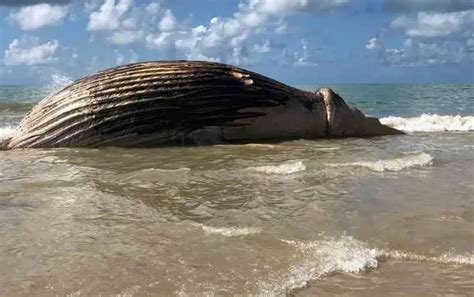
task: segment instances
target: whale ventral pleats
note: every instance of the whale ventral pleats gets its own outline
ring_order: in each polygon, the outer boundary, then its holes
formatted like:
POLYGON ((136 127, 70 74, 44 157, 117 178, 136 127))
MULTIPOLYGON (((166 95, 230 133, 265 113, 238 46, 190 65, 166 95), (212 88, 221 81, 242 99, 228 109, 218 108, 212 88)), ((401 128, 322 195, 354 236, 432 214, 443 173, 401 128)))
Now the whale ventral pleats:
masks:
MULTIPOLYGON (((295 88, 254 72, 221 63, 197 61, 153 61, 131 64, 105 70, 83 78, 48 96, 35 106, 24 119, 8 144, 8 148, 90 147, 111 146, 144 147, 166 145, 235 141, 243 142, 270 139, 294 139, 366 135, 358 129, 365 126, 357 122, 365 119, 347 107, 343 100, 329 88, 321 88, 316 94, 295 88), (334 118, 339 130, 334 129, 334 118)), ((376 126, 370 133, 380 133, 376 126)))

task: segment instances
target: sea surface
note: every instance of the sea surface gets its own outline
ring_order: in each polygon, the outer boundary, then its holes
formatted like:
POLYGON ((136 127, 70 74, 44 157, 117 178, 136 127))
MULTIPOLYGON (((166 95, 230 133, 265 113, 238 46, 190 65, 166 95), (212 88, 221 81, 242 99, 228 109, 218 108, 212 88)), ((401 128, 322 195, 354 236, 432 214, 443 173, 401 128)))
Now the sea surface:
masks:
MULTIPOLYGON (((301 140, 267 144, 225 145, 144 149, 41 149, 0 151, 0 296, 347 296, 472 296, 474 291, 474 85, 437 84, 421 85, 368 84, 364 85, 332 85, 336 92, 367 114, 381 118, 382 122, 408 132, 401 136, 328 140, 301 140)), ((50 87, 24 86, 0 86, 0 139, 8 137, 31 106, 51 91, 50 87)))

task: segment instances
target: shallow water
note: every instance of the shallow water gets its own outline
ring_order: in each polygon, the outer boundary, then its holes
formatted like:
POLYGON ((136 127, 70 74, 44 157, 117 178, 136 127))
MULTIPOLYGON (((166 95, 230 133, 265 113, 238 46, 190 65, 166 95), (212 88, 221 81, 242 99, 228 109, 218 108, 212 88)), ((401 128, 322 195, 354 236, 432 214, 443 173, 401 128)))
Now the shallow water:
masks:
MULTIPOLYGON (((474 135, 469 129, 474 86, 468 85, 462 102, 450 109, 441 103, 437 111, 432 99, 417 93, 415 106, 423 106, 423 100, 430 102, 415 115, 404 108, 407 98, 400 98, 400 103, 392 102, 393 89, 401 88, 400 94, 409 94, 421 86, 389 86, 387 98, 381 95, 380 86, 340 86, 341 92, 352 89, 354 103, 374 96, 392 106, 393 112, 386 114, 389 107, 372 106, 370 113, 406 126, 414 127, 408 135, 365 139, 303 140, 282 143, 146 149, 64 149, 0 151, 0 296, 98 296, 142 296, 146 295, 205 296, 249 295, 256 296, 299 296, 462 295, 470 295, 474 290, 474 135), (451 117, 441 118, 431 115, 422 120, 421 114, 429 112, 451 117), (396 121, 388 115, 403 117, 396 121)), ((25 112, 22 107, 0 109, 0 128, 6 136, 25 112)), ((437 85, 439 95, 452 86, 437 85)), ((449 97, 439 97, 444 103, 449 97)))

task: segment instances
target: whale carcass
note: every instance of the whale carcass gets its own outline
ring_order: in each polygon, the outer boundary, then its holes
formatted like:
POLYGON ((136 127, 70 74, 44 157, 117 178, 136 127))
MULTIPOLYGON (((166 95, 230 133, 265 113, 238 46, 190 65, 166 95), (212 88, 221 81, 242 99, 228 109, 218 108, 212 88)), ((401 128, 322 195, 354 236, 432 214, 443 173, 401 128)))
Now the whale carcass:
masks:
POLYGON ((345 103, 343 99, 329 88, 322 88, 315 92, 307 92, 284 84, 259 74, 233 66, 219 63, 194 61, 156 61, 131 64, 110 69, 85 77, 70 84, 39 102, 23 119, 14 135, 2 145, 6 148, 94 147, 106 146, 141 147, 165 145, 252 142, 276 139, 308 139, 338 137, 358 137, 397 134, 402 132, 383 125, 375 118, 367 117, 355 107, 345 103))

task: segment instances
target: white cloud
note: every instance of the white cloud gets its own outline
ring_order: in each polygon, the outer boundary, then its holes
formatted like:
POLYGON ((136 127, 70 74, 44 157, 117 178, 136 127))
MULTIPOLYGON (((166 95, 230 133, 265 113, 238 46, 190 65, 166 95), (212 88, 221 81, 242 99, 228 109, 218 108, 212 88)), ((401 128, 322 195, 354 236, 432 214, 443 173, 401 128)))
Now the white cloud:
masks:
MULTIPOLYGON (((254 37, 263 34, 272 34, 284 32, 287 26, 283 19, 287 15, 295 13, 312 12, 339 8, 350 2, 350 0, 243 0, 231 17, 213 17, 207 24, 190 27, 184 22, 178 21, 171 10, 163 7, 158 1, 154 0, 149 3, 134 6, 132 0, 105 0, 104 4, 96 11, 90 12, 89 31, 99 32, 110 42, 117 44, 125 44, 143 41, 147 47, 175 56, 183 56, 189 59, 210 60, 236 64, 251 63, 247 49, 259 52, 269 52, 269 44, 255 45, 254 37)), ((298 58, 305 62, 304 54, 298 58)), ((303 52, 309 52, 308 48, 304 48, 303 52)))
POLYGON ((372 50, 378 47, 378 42, 377 38, 372 38, 367 42, 366 47, 367 49, 372 50))
POLYGON ((467 28, 471 28, 474 21, 474 10, 469 11, 447 13, 429 13, 421 12, 417 14, 416 18, 403 15, 397 18, 391 23, 391 27, 395 29, 403 29, 408 37, 436 37, 447 36, 451 34, 459 32, 467 28))
POLYGON ((88 30, 92 31, 113 30, 119 28, 121 19, 125 12, 130 8, 133 3, 133 0, 117 0, 117 4, 115 0, 107 0, 100 6, 99 11, 95 11, 90 14, 88 26, 88 30))
POLYGON ((171 10, 167 9, 164 12, 163 17, 160 22, 159 25, 159 27, 160 31, 165 32, 169 32, 174 30, 176 26, 176 20, 171 10))
POLYGON ((84 6, 87 12, 89 12, 95 9, 101 5, 101 2, 104 0, 87 0, 86 2, 85 0, 84 6))
POLYGON ((317 58, 309 49, 309 44, 306 40, 302 39, 301 42, 301 49, 299 50, 290 51, 288 48, 284 48, 282 52, 281 58, 283 59, 283 63, 294 66, 299 67, 312 67, 317 66, 317 58))
MULTIPOLYGON (((238 64, 251 63, 247 48, 253 37, 262 34, 284 33, 287 29, 287 25, 281 18, 294 13, 314 12, 341 8, 351 0, 249 0, 240 4, 232 17, 226 18, 216 17, 211 19, 207 26, 199 25, 185 33, 176 35, 175 45, 178 50, 185 52, 187 57, 195 57, 206 58, 210 60, 217 60, 228 63, 238 64)), ((307 43, 303 41, 302 53, 296 53, 297 57, 293 57, 295 65, 315 65, 311 60, 307 43)), ((269 52, 270 43, 250 46, 253 52, 269 52)))
POLYGON ((458 41, 448 40, 422 40, 407 38, 401 47, 395 48, 389 48, 385 47, 381 44, 371 51, 375 53, 377 58, 384 64, 389 66, 406 67, 426 66, 435 64, 458 63, 462 63, 463 61, 472 62, 472 56, 470 57, 468 46, 458 41))
POLYGON ((136 42, 143 40, 144 36, 144 32, 137 30, 139 31, 131 30, 124 30, 122 31, 117 31, 111 32, 109 36, 108 35, 107 40, 114 44, 128 44, 136 42))
POLYGON ((146 37, 147 46, 150 48, 158 49, 171 46, 174 44, 174 35, 168 32, 161 32, 163 33, 155 34, 151 34, 146 37))
POLYGON ((26 6, 14 11, 10 13, 9 18, 18 24, 22 30, 34 30, 39 29, 46 26, 52 26, 57 24, 67 15, 68 11, 68 6, 64 6, 52 5, 46 3, 42 3, 36 5, 26 6))
POLYGON ((88 30, 102 36, 111 43, 116 44, 128 44, 143 41, 150 39, 152 35, 156 35, 161 32, 174 32, 178 26, 176 19, 171 10, 162 8, 158 2, 154 0, 145 5, 135 5, 134 0, 106 0, 96 11, 92 11, 89 16, 88 30))
POLYGON ((297 12, 311 12, 329 10, 337 9, 349 3, 351 0, 250 0, 250 8, 256 9, 260 12, 275 15, 282 15, 289 14, 297 12))
POLYGON ((474 1, 470 0, 385 0, 385 8, 390 11, 396 12, 425 11, 431 11, 446 12, 461 11, 465 10, 474 9, 474 1))
POLYGON ((297 66, 316 66, 317 64, 314 57, 309 53, 308 48, 309 43, 305 40, 301 40, 302 48, 302 53, 294 52, 294 57, 295 63, 293 63, 297 66))
POLYGON ((260 44, 255 44, 252 50, 257 53, 265 53, 270 52, 271 48, 270 45, 270 41, 268 40, 267 39, 264 43, 260 44))
MULTIPOLYGON (((392 66, 403 66, 407 67, 422 66, 440 64, 473 63, 474 56, 471 52, 468 41, 470 36, 474 36, 474 10, 466 10, 455 12, 419 12, 416 14, 405 14, 398 17, 393 20, 390 25, 390 29, 401 30, 406 37, 402 46, 388 48, 384 46, 382 37, 373 41, 369 40, 366 47, 378 60, 387 65, 392 66)), ((413 5, 418 6, 426 4, 427 8, 432 6, 417 0, 413 5)), ((436 10, 442 10, 440 5, 442 1, 437 1, 436 10)), ((454 3, 451 3, 451 8, 445 11, 454 10, 454 3)), ((460 8, 462 3, 458 2, 455 7, 460 8)), ((405 0, 403 5, 408 4, 405 0)))
POLYGON ((58 40, 54 40, 41 44, 38 38, 24 38, 20 40, 16 39, 12 41, 7 50, 5 50, 4 57, 4 63, 7 65, 32 65, 51 64, 57 62, 58 58, 54 56, 59 46, 58 40))

